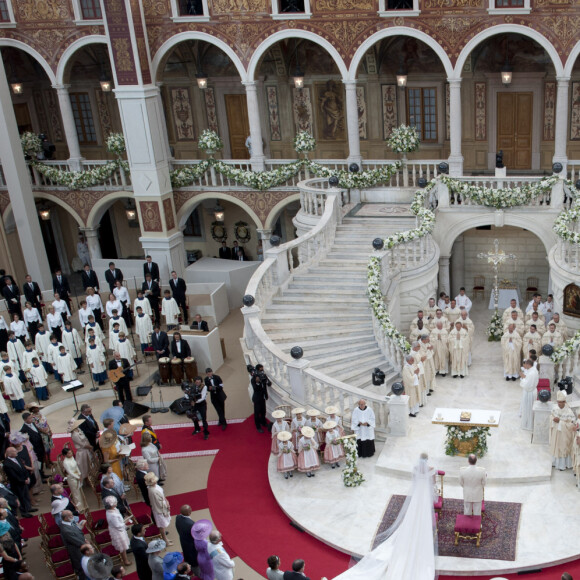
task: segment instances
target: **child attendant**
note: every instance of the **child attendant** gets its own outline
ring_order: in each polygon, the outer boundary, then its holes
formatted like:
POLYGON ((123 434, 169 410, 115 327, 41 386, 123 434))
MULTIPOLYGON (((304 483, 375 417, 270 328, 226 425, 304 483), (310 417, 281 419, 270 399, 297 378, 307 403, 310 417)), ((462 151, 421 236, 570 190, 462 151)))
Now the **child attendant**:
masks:
POLYGON ((135 299, 134 304, 135 311, 138 311, 139 307, 141 307, 144 314, 152 318, 152 312, 150 303, 148 299, 144 297, 143 291, 139 290, 137 294, 137 298, 135 299))
POLYGON ((120 323, 115 321, 109 335, 109 349, 115 352, 117 349, 117 345, 119 340, 120 328, 120 323))
POLYGON ((103 349, 96 344, 96 340, 94 336, 89 338, 89 344, 86 352, 87 362, 92 373, 93 379, 100 386, 104 385, 107 377, 106 372, 106 358, 103 349))
POLYGON ((143 354, 149 343, 150 336, 153 332, 153 328, 150 316, 143 312, 142 306, 137 306, 136 309, 137 314, 136 319, 136 332, 139 337, 141 348, 143 354))
POLYGON ((315 475, 314 471, 318 470, 320 467, 320 463, 317 451, 318 445, 315 439, 315 431, 310 427, 306 426, 301 429, 302 436, 299 440, 298 447, 298 471, 306 473, 307 477, 314 477, 315 475))
POLYGON ((293 408, 291 412, 294 416, 295 415, 291 423, 292 442, 295 450, 298 446, 298 440, 300 431, 303 427, 307 425, 306 420, 303 416, 305 409, 301 407, 293 408))
POLYGON ((285 412, 282 410, 276 410, 272 412, 272 416, 275 420, 272 425, 271 433, 272 435, 272 439, 271 454, 277 455, 279 451, 279 441, 277 435, 282 432, 286 432, 290 433, 290 427, 288 422, 284 421, 285 416, 285 412))
POLYGON ((56 360, 56 364, 57 370, 59 374, 64 382, 68 382, 76 380, 76 374, 75 372, 77 367, 70 353, 67 353, 64 345, 59 346, 59 355, 56 360))
POLYGON ((341 438, 345 434, 344 430, 342 426, 342 418, 338 415, 339 409, 335 406, 329 406, 325 408, 325 412, 327 415, 327 421, 333 421, 337 423, 337 427, 339 431, 341 438))
MULTIPOLYGON (((122 358, 126 358, 130 363, 137 361, 136 353, 134 348, 130 341, 126 337, 125 333, 121 332, 119 334, 119 339, 117 343, 116 351, 118 351, 122 358)), ((132 376, 132 371, 130 371, 130 375, 132 376)))
MULTIPOLYGON (((89 322, 85 327, 85 332, 88 332, 88 329, 93 329, 97 338, 102 342, 104 342, 105 336, 102 328, 95 320, 95 316, 90 314, 88 318, 89 322)), ((100 318, 102 325, 102 317, 101 320, 100 318)))
POLYGON ((277 434, 276 440, 278 447, 277 472, 284 473, 285 480, 293 476, 293 472, 297 466, 296 454, 292 442, 291 443, 292 436, 289 431, 282 431, 277 434))
POLYGON ((16 375, 12 373, 12 369, 9 365, 3 366, 4 374, 3 381, 5 393, 9 396, 14 411, 21 413, 24 409, 24 394, 22 388, 22 383, 16 375))
MULTIPOLYGON (((71 322, 67 321, 65 324, 65 329, 62 336, 62 342, 66 349, 71 355, 78 369, 82 366, 82 341, 77 330, 73 328, 71 322)), ((78 373, 82 375, 82 372, 78 373)))
POLYGON ((321 431, 323 424, 319 417, 321 413, 316 409, 310 409, 306 412, 307 416, 306 425, 311 427, 315 433, 314 438, 316 442, 318 448, 324 441, 324 435, 321 431))
POLYGON ((168 330, 173 328, 178 325, 179 321, 178 320, 180 312, 177 304, 175 300, 171 296, 171 292, 168 290, 164 290, 164 298, 162 301, 162 315, 165 316, 167 326, 168 330))
POLYGON ((41 366, 38 357, 32 357, 32 365, 29 371, 32 385, 35 389, 36 394, 38 401, 43 401, 48 400, 50 396, 48 392, 47 381, 48 376, 43 366, 41 366))
POLYGON ((340 440, 340 436, 337 424, 335 421, 326 421, 323 426, 326 431, 326 446, 324 452, 324 461, 330 464, 333 470, 336 467, 340 467, 339 460, 345 457, 345 454, 343 446, 340 440))
POLYGON ((33 360, 35 357, 38 358, 38 353, 33 347, 32 341, 27 341, 25 347, 23 358, 23 369, 25 373, 29 371, 33 364, 33 360))
POLYGON ((50 344, 49 344, 47 356, 50 363, 56 380, 62 382, 61 376, 58 372, 57 367, 57 360, 59 356, 60 352, 60 347, 64 345, 57 340, 57 338, 53 333, 50 336, 50 344))
POLYGON ((128 331, 127 326, 125 321, 118 313, 118 309, 112 309, 112 316, 109 321, 109 334, 113 328, 114 330, 115 324, 119 324, 119 330, 127 333, 128 331))

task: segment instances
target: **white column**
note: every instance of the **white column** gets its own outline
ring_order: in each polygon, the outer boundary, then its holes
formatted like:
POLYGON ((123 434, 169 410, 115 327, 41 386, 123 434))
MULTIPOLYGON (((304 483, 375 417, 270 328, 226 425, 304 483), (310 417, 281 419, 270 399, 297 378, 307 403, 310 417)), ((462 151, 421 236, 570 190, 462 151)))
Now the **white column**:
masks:
POLYGON ((63 126, 69 151, 69 164, 71 169, 79 172, 82 168, 82 163, 83 159, 80 151, 80 147, 69 93, 70 85, 54 85, 53 87, 57 93, 61 115, 63 122, 63 126))
POLYGON ((462 133, 461 90, 461 79, 448 79, 450 87, 450 111, 452 112, 450 116, 450 154, 448 159, 449 167, 449 174, 452 176, 461 176, 463 173, 463 158, 461 149, 462 133))
POLYGON ((439 292, 444 292, 449 295, 451 294, 450 289, 450 277, 449 270, 450 256, 441 256, 439 260, 439 292))
POLYGON ((252 146, 252 152, 251 163, 253 171, 264 171, 265 167, 265 156, 263 151, 262 132, 260 114, 257 91, 257 85, 256 81, 247 81, 243 83, 246 89, 248 113, 248 117, 250 129, 250 134, 252 146))
POLYGON ((92 264, 97 260, 102 259, 102 254, 100 245, 99 241, 98 232, 99 226, 93 228, 85 228, 81 229, 86 239, 90 257, 92 264))
POLYGON ((567 176, 567 154, 568 120, 569 94, 569 78, 565 77, 558 77, 556 105, 554 149, 553 163, 560 162, 564 168, 561 174, 563 176, 567 176))
POLYGON ((27 272, 37 281, 43 290, 52 288, 52 279, 33 195, 30 177, 23 154, 8 83, 4 66, 0 62, 0 133, 2 137, 0 141, 0 157, 12 207, 22 251, 26 264, 27 272))
POLYGON ((343 81, 346 91, 346 112, 349 148, 348 163, 357 163, 362 171, 362 159, 360 151, 360 143, 357 100, 356 91, 356 80, 343 81))
POLYGON ((269 249, 271 248, 270 239, 272 234, 272 230, 270 229, 258 229, 257 232, 259 238, 262 242, 262 248, 264 252, 269 249))

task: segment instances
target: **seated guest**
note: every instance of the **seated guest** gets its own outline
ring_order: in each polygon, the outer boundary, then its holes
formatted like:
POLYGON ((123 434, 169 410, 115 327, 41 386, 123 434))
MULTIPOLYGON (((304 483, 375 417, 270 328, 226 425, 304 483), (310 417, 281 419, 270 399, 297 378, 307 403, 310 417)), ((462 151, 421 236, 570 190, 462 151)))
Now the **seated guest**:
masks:
POLYGON ((209 330, 207 322, 202 320, 202 318, 200 314, 196 314, 195 319, 190 328, 192 329, 199 330, 206 332, 209 332, 209 330))

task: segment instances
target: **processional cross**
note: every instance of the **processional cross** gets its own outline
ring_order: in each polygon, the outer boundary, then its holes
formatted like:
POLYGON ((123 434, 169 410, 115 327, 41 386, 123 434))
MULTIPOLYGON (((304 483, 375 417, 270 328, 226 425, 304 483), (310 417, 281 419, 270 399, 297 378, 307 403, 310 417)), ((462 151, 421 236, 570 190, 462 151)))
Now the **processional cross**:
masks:
POLYGON ((490 250, 486 253, 482 252, 477 255, 477 258, 485 260, 491 265, 494 273, 494 283, 493 287, 494 297, 494 307, 497 312, 498 306, 499 295, 498 282, 498 273, 500 266, 504 264, 508 260, 518 260, 515 254, 507 254, 502 250, 499 249, 499 243, 498 239, 494 239, 494 250, 490 250))

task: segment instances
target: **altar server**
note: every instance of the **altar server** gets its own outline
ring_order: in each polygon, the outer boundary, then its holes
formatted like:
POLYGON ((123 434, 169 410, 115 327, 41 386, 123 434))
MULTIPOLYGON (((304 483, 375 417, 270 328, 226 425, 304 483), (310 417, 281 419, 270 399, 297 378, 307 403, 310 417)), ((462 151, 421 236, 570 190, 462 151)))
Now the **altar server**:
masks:
POLYGON ((539 374, 531 359, 526 359, 523 364, 525 369, 520 372, 520 386, 522 389, 522 397, 519 412, 521 419, 521 428, 525 430, 533 431, 533 405, 536 398, 536 392, 539 379, 539 374))
POLYGON ((322 425, 326 432, 325 439, 324 461, 332 466, 332 470, 340 466, 339 461, 345 457, 345 453, 336 421, 327 421, 322 425))
POLYGON ((563 344, 563 340, 561 334, 556 330, 555 323, 551 322, 548 327, 548 331, 546 331, 542 337, 542 345, 550 344, 554 349, 558 348, 563 344))
MULTIPOLYGON (((144 353, 149 344, 150 338, 153 331, 151 316, 143 312, 143 306, 136 306, 136 312, 137 314, 135 318, 136 326, 136 332, 139 338, 142 353, 144 353)), ((144 298, 143 302, 149 304, 144 298)))
POLYGON ((41 323, 38 327, 38 331, 34 340, 36 350, 40 358, 45 369, 48 373, 52 372, 52 368, 48 356, 48 351, 50 344, 50 334, 45 330, 45 326, 41 323))
POLYGON ((278 446, 277 472, 284 473, 285 480, 293 476, 293 472, 297 467, 297 460, 294 446, 291 441, 292 437, 291 433, 287 431, 282 431, 278 433, 276 438, 278 446))
POLYGON ((449 333, 448 344, 451 361, 451 371, 453 378, 463 378, 468 375, 469 336, 467 330, 464 329, 461 321, 457 320, 452 331, 449 333))
POLYGON ((89 344, 86 353, 87 363, 93 376, 93 380, 100 386, 104 385, 107 377, 106 372, 106 358, 103 349, 98 346, 96 342, 96 338, 94 336, 89 338, 89 344))
POLYGON ((73 328, 71 322, 67 321, 65 324, 65 329, 62 336, 62 342, 66 349, 71 355, 78 369, 82 364, 82 350, 83 342, 77 330, 73 328))
POLYGON ((68 382, 76 380, 76 371, 77 367, 75 362, 73 358, 70 353, 66 352, 66 349, 64 345, 59 346, 59 354, 56 360, 56 364, 57 370, 59 374, 64 382, 68 382))
POLYGON ((287 421, 284 420, 285 416, 285 411, 279 409, 272 412, 272 416, 275 420, 272 424, 272 431, 271 429, 272 438, 271 453, 275 455, 279 454, 279 441, 277 436, 279 433, 287 431, 290 435, 290 426, 287 421))
POLYGON ((28 372, 31 378, 31 384, 35 390, 37 398, 40 401, 48 400, 49 396, 48 389, 48 384, 47 380, 48 376, 43 366, 41 366, 38 357, 34 357, 32 360, 32 365, 28 372))
POLYGON ((137 297, 134 302, 134 307, 136 312, 140 306, 144 314, 150 317, 152 316, 152 311, 150 302, 144 295, 143 291, 139 290, 137 293, 137 297))
POLYGON ((317 454, 318 444, 314 438, 315 434, 314 430, 310 427, 306 426, 301 429, 301 436, 298 443, 298 472, 306 473, 307 477, 314 477, 315 475, 314 471, 318 470, 320 467, 320 463, 318 453, 317 454))
POLYGON ((434 351, 434 362, 436 373, 442 375, 440 376, 445 377, 448 371, 449 361, 448 338, 449 338, 448 333, 444 325, 441 321, 437 321, 436 327, 432 332, 430 338, 434 351))
POLYGON ((374 441, 375 437, 375 415, 373 410, 366 405, 366 400, 360 399, 358 406, 352 411, 351 427, 357 438, 358 454, 359 457, 370 457, 374 455, 375 451, 375 445, 374 441))
POLYGON ((561 390, 557 392, 557 405, 553 406, 551 413, 550 434, 549 441, 553 462, 553 466, 561 471, 571 468, 573 466, 571 457, 575 423, 576 419, 574 414, 567 402, 567 396, 565 391, 561 390))
POLYGON ((305 409, 301 407, 293 408, 291 412, 294 417, 291 423, 292 442, 295 449, 297 449, 299 436, 302 428, 307 425, 307 421, 305 417, 304 418, 305 409))
POLYGON ((472 302, 466 294, 465 292, 465 288, 461 286, 459 294, 455 298, 456 305, 460 308, 464 306, 468 314, 472 306, 472 302))
POLYGON ((172 298, 170 290, 164 290, 164 297, 162 301, 162 305, 161 314, 165 316, 166 324, 168 329, 172 328, 178 325, 178 320, 180 312, 177 303, 174 298, 172 298))
POLYGON ((502 320, 504 324, 506 322, 513 317, 511 315, 514 310, 516 313, 516 317, 524 321, 524 314, 521 309, 517 305, 516 299, 511 299, 509 307, 505 309, 502 315, 502 320))
POLYGON ((24 395, 21 382, 17 375, 13 371, 10 365, 3 366, 4 376, 2 379, 4 386, 4 391, 9 397, 14 411, 21 413, 23 411, 25 406, 24 401, 24 395))
POLYGON ((530 350, 534 350, 537 352, 541 351, 542 342, 541 344, 542 337, 538 331, 535 324, 531 324, 529 328, 527 333, 524 335, 522 343, 522 351, 524 360, 529 358, 530 350))

